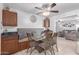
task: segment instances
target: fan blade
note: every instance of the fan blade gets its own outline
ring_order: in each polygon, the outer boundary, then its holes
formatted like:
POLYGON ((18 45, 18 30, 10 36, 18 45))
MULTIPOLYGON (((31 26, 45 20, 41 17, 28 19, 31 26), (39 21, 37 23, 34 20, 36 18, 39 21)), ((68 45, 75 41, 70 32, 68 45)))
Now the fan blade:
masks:
POLYGON ((42 10, 42 8, 36 7, 34 8, 41 10, 42 10))
POLYGON ((51 8, 52 8, 57 5, 55 4, 57 3, 52 3, 54 4, 51 4, 51 8))
POLYGON ((38 15, 44 12, 37 12, 39 13, 35 13, 38 15))
POLYGON ((51 12, 58 13, 60 11, 52 11, 54 10, 50 11, 51 12))

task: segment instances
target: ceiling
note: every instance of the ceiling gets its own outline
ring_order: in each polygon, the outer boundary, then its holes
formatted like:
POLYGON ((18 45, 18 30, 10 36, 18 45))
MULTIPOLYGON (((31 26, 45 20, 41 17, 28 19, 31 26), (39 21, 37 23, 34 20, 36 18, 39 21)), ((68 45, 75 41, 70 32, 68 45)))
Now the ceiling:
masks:
MULTIPOLYGON (((40 7, 43 6, 41 5, 45 3, 5 3, 4 5, 6 6, 10 6, 9 7, 21 10, 25 12, 33 13, 37 13, 39 10, 38 10, 33 7, 40 7)), ((79 3, 57 3, 57 5, 53 8, 51 9, 54 10, 59 10, 59 13, 55 14, 57 13, 51 13, 54 15, 61 14, 72 10, 79 9, 78 5, 79 7, 79 3)))

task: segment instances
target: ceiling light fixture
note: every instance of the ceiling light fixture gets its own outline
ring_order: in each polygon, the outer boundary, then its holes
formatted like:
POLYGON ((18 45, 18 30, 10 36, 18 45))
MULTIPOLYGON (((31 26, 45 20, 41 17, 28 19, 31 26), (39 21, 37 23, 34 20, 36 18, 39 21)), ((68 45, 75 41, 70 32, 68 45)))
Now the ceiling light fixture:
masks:
POLYGON ((50 12, 46 12, 48 11, 44 12, 43 13, 44 16, 49 16, 50 12))

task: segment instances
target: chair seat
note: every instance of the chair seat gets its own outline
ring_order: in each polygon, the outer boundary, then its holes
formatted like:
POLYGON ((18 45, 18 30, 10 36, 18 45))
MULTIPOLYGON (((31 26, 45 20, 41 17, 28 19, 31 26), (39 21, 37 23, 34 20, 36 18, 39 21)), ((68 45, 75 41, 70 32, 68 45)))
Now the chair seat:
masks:
POLYGON ((40 53, 44 51, 44 48, 40 47, 41 46, 36 46, 35 49, 40 53))

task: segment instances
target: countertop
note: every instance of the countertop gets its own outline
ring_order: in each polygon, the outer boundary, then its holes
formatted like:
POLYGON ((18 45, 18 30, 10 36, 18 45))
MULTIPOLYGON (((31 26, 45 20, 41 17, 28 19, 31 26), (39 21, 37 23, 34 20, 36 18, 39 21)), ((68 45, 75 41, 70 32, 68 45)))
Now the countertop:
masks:
POLYGON ((20 40, 18 41, 20 42, 28 41, 28 38, 25 38, 20 40))
MULTIPOLYGON (((17 32, 8 32, 0 34, 3 36, 1 37, 8 37, 11 36, 9 37, 16 36, 16 33, 18 36, 18 33, 17 32)), ((20 39, 17 40, 20 42, 28 41, 28 40, 27 36, 26 38, 20 39)))

